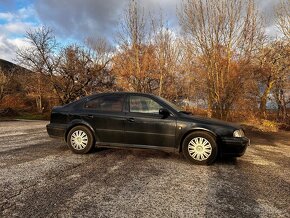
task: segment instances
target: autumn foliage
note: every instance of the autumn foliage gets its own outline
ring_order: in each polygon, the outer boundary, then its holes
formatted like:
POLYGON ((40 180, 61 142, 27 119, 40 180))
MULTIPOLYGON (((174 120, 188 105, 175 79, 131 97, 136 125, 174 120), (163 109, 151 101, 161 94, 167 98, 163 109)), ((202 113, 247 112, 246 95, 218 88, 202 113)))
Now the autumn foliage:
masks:
MULTIPOLYGON (((21 92, 33 99, 36 110, 42 111, 45 103, 45 110, 49 110, 54 104, 66 104, 80 97, 98 92, 111 91, 130 91, 151 93, 164 97, 177 104, 195 113, 228 120, 246 119, 251 117, 272 118, 284 122, 289 121, 290 86, 289 59, 290 55, 289 32, 289 0, 284 0, 276 10, 276 23, 281 31, 281 37, 274 39, 270 39, 266 36, 262 20, 253 0, 239 0, 205 1, 183 0, 177 11, 181 32, 173 31, 162 14, 145 13, 143 8, 135 0, 131 0, 125 9, 115 36, 115 45, 109 45, 104 39, 96 38, 90 38, 83 43, 68 45, 63 47, 57 42, 52 30, 47 27, 27 31, 26 38, 31 44, 30 49, 20 48, 17 53, 19 64, 34 72, 30 80, 21 84, 21 92)), ((3 107, 10 74, 0 72, 0 97, 3 107)))

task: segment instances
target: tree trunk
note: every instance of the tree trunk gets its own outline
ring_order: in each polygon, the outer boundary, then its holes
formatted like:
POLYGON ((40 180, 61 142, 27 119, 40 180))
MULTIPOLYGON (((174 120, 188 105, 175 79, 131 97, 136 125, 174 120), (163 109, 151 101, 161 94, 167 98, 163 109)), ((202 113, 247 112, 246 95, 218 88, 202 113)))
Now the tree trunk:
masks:
POLYGON ((267 100, 271 90, 272 90, 273 84, 274 86, 274 81, 269 81, 271 82, 268 82, 267 86, 263 94, 260 99, 260 115, 264 118, 266 118, 266 108, 267 100))
POLYGON ((36 102, 37 111, 40 113, 42 113, 43 112, 42 107, 42 96, 40 95, 35 98, 36 102))
POLYGON ((1 85, 0 88, 0 101, 3 97, 4 91, 4 85, 1 85))
POLYGON ((278 106, 276 119, 279 121, 283 122, 286 121, 287 113, 287 109, 286 104, 285 97, 283 89, 280 89, 276 90, 276 102, 277 106, 278 106))
POLYGON ((159 84, 159 96, 163 95, 162 94, 162 90, 163 86, 162 88, 163 82, 163 73, 161 72, 159 84))

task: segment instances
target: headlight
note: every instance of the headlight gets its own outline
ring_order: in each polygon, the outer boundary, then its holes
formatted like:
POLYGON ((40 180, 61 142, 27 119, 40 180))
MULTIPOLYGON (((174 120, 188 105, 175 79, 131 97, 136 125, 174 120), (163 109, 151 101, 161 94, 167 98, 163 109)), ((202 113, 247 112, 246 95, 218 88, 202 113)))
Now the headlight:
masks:
POLYGON ((243 130, 241 129, 234 131, 233 136, 236 137, 244 137, 245 135, 243 130))

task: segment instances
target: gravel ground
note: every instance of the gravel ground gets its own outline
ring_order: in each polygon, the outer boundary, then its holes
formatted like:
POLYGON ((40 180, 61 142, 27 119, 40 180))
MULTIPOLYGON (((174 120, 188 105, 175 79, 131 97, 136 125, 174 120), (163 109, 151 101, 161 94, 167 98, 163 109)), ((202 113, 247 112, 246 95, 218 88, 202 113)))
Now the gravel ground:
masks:
POLYGON ((13 121, 0 123, 0 217, 272 217, 290 217, 290 132, 271 133, 250 133, 252 144, 243 157, 236 159, 228 159, 220 160, 212 166, 199 166, 188 163, 181 155, 149 150, 101 149, 87 155, 74 155, 63 142, 48 137, 45 129, 46 121, 13 121))

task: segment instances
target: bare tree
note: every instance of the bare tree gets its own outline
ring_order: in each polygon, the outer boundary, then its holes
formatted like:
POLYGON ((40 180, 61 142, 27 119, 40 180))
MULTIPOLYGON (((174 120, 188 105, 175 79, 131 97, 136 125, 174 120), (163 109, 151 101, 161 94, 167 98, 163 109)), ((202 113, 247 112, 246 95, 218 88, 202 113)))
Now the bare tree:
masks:
POLYGON ((112 58, 114 51, 111 45, 103 38, 98 38, 94 39, 90 38, 86 40, 86 45, 91 58, 93 71, 94 73, 94 78, 91 82, 90 80, 90 84, 85 90, 86 94, 91 94, 97 92, 107 91, 111 91, 116 89, 116 84, 115 77, 112 72, 112 63, 111 65, 112 58))
POLYGON ((55 81, 54 82, 56 89, 63 103, 68 103, 82 96, 90 94, 99 91, 111 90, 114 85, 114 79, 110 71, 107 67, 110 61, 109 52, 109 47, 103 39, 92 40, 92 39, 88 41, 90 48, 84 46, 76 45, 70 45, 62 49, 59 55, 59 62, 57 70, 57 73, 54 77, 55 81))
POLYGON ((188 38, 195 47, 192 51, 198 56, 202 67, 204 70, 207 81, 208 104, 214 115, 220 118, 226 118, 229 110, 242 89, 245 77, 244 74, 248 71, 242 66, 247 66, 258 43, 263 37, 255 7, 254 0, 249 0, 245 1, 241 0, 204 0, 183 0, 182 6, 178 14, 181 26, 184 32, 188 38))
POLYGON ((290 39, 290 0, 281 0, 280 4, 279 5, 276 9, 276 23, 279 29, 288 40, 290 39))
POLYGON ((77 45, 71 45, 62 49, 60 53, 60 62, 57 70, 58 74, 55 78, 55 83, 57 87, 57 92, 60 93, 61 100, 63 104, 69 103, 71 101, 75 100, 77 97, 85 95, 84 91, 84 87, 88 85, 88 84, 92 79, 92 75, 90 65, 91 65, 91 61, 90 57, 84 48, 80 47, 77 45))
POLYGON ((266 117, 266 105, 268 101, 270 94, 273 93, 275 97, 278 108, 278 113, 282 112, 282 115, 285 119, 286 113, 286 105, 285 94, 284 96, 286 82, 289 77, 290 67, 289 59, 290 53, 290 44, 286 42, 280 41, 275 41, 270 44, 266 45, 260 52, 257 56, 257 68, 254 79, 258 82, 257 84, 261 92, 259 101, 260 105, 260 113, 262 117, 266 117))
POLYGON ((53 75, 55 68, 56 63, 55 58, 55 52, 58 47, 55 37, 52 30, 48 27, 44 26, 34 30, 28 30, 25 36, 30 45, 27 47, 18 49, 17 54, 17 59, 20 64, 25 67, 35 72, 38 72, 46 74, 53 75))
MULTIPOLYGON (((169 29, 164 20, 163 15, 161 10, 159 18, 151 17, 152 37, 152 43, 155 49, 155 56, 157 63, 156 73, 159 75, 159 83, 158 96, 164 96, 168 98, 174 93, 170 91, 177 90, 175 85, 180 85, 175 83, 174 79, 177 75, 175 74, 179 71, 177 66, 180 66, 180 62, 182 57, 182 52, 180 42, 173 32, 169 29)), ((174 94, 177 95, 177 93, 174 94)))
POLYGON ((44 107, 46 106, 50 106, 46 104, 46 100, 55 97, 55 93, 53 91, 52 93, 53 87, 51 83, 50 76, 45 74, 40 73, 28 72, 24 73, 22 72, 15 75, 15 80, 19 82, 21 86, 22 90, 21 93, 25 96, 29 96, 27 97, 32 98, 35 100, 35 104, 34 104, 38 112, 42 113, 45 109, 49 109, 44 107))
POLYGON ((139 7, 136 0, 130 0, 128 7, 125 11, 123 18, 120 23, 120 29, 117 33, 116 38, 119 47, 114 59, 113 66, 114 71, 117 76, 118 81, 124 89, 142 92, 151 92, 154 90, 158 89, 158 78, 156 78, 156 72, 154 72, 153 63, 154 58, 152 56, 154 53, 153 46, 149 44, 151 31, 144 15, 144 9, 139 7))
POLYGON ((44 94, 42 89, 43 85, 41 80, 43 75, 48 75, 53 78, 55 71, 57 63, 55 56, 55 52, 57 48, 57 44, 55 38, 51 29, 43 26, 35 30, 28 30, 25 37, 29 43, 29 47, 23 48, 19 48, 17 51, 17 57, 18 63, 32 71, 38 74, 37 78, 38 78, 37 82, 35 85, 37 91, 35 96, 36 100, 37 108, 40 113, 43 109, 42 102, 43 94, 44 94))
POLYGON ((58 96, 59 100, 64 104, 74 100, 77 98, 86 94, 90 94, 95 91, 98 85, 110 87, 112 84, 112 80, 111 75, 107 69, 105 69, 110 60, 110 51, 107 42, 103 39, 91 40, 93 39, 87 40, 87 46, 74 45, 70 45, 62 49, 58 45, 51 29, 47 27, 42 27, 35 30, 30 30, 26 33, 26 37, 31 47, 19 49, 17 53, 18 62, 29 69, 38 74, 38 80, 33 83, 37 91, 35 95, 38 109, 42 112, 42 97, 44 93, 43 87, 45 86, 44 82, 47 83, 43 78, 50 78, 50 84, 53 89, 53 93, 58 96))
POLYGON ((275 86, 273 91, 275 100, 277 105, 277 117, 276 115, 277 120, 283 122, 287 122, 288 119, 289 121, 289 115, 287 109, 287 105, 289 105, 290 103, 290 95, 289 97, 290 89, 290 79, 289 75, 287 76, 280 76, 277 81, 276 80, 275 86))

